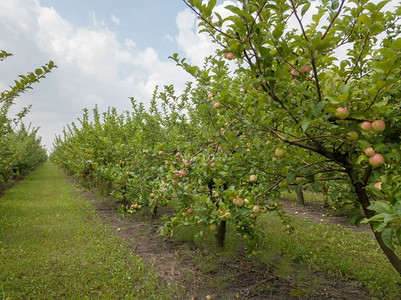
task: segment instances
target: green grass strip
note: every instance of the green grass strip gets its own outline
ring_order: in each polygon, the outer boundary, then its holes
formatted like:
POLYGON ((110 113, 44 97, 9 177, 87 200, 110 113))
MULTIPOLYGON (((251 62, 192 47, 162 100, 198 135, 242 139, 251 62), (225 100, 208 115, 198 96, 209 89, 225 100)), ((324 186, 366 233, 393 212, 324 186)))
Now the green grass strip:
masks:
POLYGON ((24 180, 8 191, 0 199, 0 299, 10 298, 15 299, 166 299, 177 298, 177 290, 163 284, 156 273, 142 262, 140 258, 136 256, 102 223, 93 206, 82 198, 71 183, 67 181, 61 172, 50 162, 46 162, 24 180))

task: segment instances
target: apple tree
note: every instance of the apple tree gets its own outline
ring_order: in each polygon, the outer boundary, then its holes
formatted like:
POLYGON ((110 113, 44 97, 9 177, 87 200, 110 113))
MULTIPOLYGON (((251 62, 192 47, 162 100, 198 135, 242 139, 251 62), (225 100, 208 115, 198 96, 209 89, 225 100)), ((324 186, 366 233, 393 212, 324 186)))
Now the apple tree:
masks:
POLYGON ((224 109, 218 119, 218 125, 233 124, 238 128, 237 134, 241 132, 252 132, 244 135, 245 143, 258 148, 264 143, 263 157, 255 152, 254 163, 264 170, 265 178, 271 189, 279 192, 290 183, 319 190, 321 181, 328 185, 332 182, 349 190, 352 196, 351 200, 362 209, 366 222, 370 223, 376 239, 384 253, 397 271, 401 274, 401 262, 394 249, 401 244, 401 187, 400 183, 401 165, 401 113, 400 109, 401 87, 401 7, 391 7, 390 1, 373 2, 366 0, 327 0, 317 1, 295 0, 244 0, 224 6, 231 13, 225 19, 215 10, 217 1, 183 0, 199 17, 200 31, 209 33, 213 41, 220 46, 215 59, 202 69, 194 67, 175 57, 176 62, 193 75, 204 89, 213 93, 214 102, 224 109), (221 61, 230 62, 232 72, 221 72, 221 61))

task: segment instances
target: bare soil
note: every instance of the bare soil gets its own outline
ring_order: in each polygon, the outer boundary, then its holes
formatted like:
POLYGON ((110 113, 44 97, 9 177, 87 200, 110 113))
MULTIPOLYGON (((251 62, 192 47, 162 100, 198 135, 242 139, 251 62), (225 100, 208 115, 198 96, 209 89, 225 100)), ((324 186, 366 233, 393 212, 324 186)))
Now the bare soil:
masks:
MULTIPOLYGON (((165 282, 174 285, 178 284, 184 289, 185 299, 206 299, 206 295, 211 295, 213 299, 272 299, 276 300, 307 299, 370 299, 369 294, 361 285, 354 281, 344 281, 324 273, 318 274, 314 273, 312 277, 307 276, 302 280, 295 274, 280 275, 271 267, 262 265, 255 259, 248 259, 244 256, 233 259, 218 258, 218 266, 207 272, 202 272, 190 256, 181 254, 191 251, 198 260, 203 250, 194 244, 177 242, 170 239, 165 240, 158 234, 161 224, 156 220, 141 220, 135 217, 122 220, 116 209, 111 206, 109 202, 101 201, 90 192, 80 188, 81 194, 94 204, 101 218, 132 250, 157 271, 165 282)), ((298 206, 292 202, 283 200, 284 208, 289 214, 306 218, 312 221, 320 222, 325 211, 316 204, 309 204, 304 208, 298 206)), ((326 217, 324 222, 349 226, 344 218, 338 217, 326 217)))

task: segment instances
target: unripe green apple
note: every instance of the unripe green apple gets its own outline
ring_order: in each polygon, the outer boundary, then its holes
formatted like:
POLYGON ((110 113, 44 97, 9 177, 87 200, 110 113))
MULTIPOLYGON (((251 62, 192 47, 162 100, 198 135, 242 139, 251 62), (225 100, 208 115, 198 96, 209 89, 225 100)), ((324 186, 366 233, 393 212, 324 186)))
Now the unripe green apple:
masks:
POLYGON ((279 147, 275 149, 275 155, 279 158, 280 158, 284 157, 285 153, 286 153, 284 149, 279 147))
POLYGON ((225 212, 224 215, 224 219, 227 220, 231 219, 232 216, 230 212, 225 212))
POLYGON ((209 229, 210 231, 215 232, 217 229, 217 225, 215 224, 210 224, 209 229))
POLYGON ((252 182, 258 181, 257 180, 257 175, 253 174, 249 176, 251 177, 248 179, 252 182))
POLYGON ((357 132, 353 131, 347 133, 347 138, 350 140, 358 140, 359 136, 357 132))

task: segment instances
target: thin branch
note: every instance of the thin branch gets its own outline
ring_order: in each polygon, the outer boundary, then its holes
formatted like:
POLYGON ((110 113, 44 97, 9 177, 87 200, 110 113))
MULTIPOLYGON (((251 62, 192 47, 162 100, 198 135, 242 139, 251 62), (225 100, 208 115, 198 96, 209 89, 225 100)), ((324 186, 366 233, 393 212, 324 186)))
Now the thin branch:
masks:
POLYGON ((304 37, 306 41, 310 41, 309 40, 307 36, 301 20, 298 15, 298 13, 297 13, 295 4, 293 0, 291 0, 291 4, 293 9, 294 15, 295 15, 298 22, 300 26, 304 37))
POLYGON ((336 20, 340 13, 342 9, 345 2, 345 0, 342 0, 341 4, 336 14, 331 21, 325 32, 321 38, 322 41, 326 36, 331 28, 335 20, 336 20))

